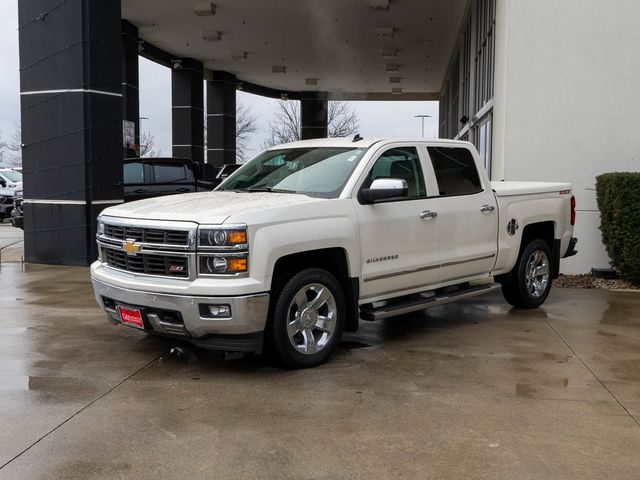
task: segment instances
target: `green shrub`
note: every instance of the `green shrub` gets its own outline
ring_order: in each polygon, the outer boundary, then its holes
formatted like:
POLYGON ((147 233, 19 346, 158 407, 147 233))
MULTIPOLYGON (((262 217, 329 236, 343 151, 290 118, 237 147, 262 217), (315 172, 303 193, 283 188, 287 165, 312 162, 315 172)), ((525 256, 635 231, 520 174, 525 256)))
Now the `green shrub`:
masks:
POLYGON ((640 282, 640 172, 628 173, 605 173, 596 178, 597 203, 601 214, 601 225, 602 239, 613 265, 623 277, 635 282, 640 282))

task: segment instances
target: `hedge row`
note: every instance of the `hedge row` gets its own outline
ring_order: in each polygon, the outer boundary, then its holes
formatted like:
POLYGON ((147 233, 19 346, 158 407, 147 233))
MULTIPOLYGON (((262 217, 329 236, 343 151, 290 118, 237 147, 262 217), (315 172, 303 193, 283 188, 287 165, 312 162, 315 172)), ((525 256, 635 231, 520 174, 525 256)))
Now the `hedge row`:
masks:
POLYGON ((601 229, 603 241, 613 265, 623 277, 632 281, 640 282, 640 172, 628 173, 605 173, 596 178, 597 203, 601 214, 601 229))

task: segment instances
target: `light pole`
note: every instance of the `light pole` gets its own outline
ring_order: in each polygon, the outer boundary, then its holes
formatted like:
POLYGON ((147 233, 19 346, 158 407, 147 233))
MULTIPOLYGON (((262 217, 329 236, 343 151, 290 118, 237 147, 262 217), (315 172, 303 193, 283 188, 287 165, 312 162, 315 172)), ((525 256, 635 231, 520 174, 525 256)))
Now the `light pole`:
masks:
POLYGON ((418 114, 420 115, 415 115, 414 118, 421 118, 422 122, 422 137, 420 138, 424 138, 424 132, 425 118, 432 118, 432 116, 431 115, 423 114, 418 114))

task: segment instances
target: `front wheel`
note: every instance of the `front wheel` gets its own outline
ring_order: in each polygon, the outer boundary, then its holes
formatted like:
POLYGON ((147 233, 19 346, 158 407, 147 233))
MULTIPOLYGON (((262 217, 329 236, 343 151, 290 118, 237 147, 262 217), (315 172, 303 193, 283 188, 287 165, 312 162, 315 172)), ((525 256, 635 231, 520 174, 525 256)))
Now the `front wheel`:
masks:
POLYGON ((302 271, 294 275, 275 292, 275 303, 265 335, 267 346, 286 367, 293 368, 306 368, 321 364, 329 358, 342 335, 345 319, 345 302, 342 287, 333 275, 323 269, 311 268, 302 271))
POLYGON ((529 309, 536 308, 544 303, 549 293, 552 282, 552 255, 546 242, 539 239, 534 239, 525 246, 520 255, 516 264, 511 272, 501 279, 502 291, 507 302, 517 308, 529 309))

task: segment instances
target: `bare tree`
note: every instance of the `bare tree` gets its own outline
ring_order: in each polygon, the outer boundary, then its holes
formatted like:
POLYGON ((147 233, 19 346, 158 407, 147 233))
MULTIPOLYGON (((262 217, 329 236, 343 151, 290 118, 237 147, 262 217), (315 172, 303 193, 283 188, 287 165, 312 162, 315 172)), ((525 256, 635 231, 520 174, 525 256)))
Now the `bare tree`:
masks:
POLYGON ((6 141, 2 139, 2 135, 0 131, 0 165, 3 164, 10 167, 20 167, 22 164, 22 145, 20 124, 16 123, 14 130, 10 138, 6 141))
POLYGON ((0 132, 0 165, 4 167, 5 158, 7 154, 7 142, 3 140, 2 139, 2 132, 0 132))
POLYGON ((347 101, 330 101, 328 105, 328 137, 344 137, 358 133, 359 127, 359 117, 357 113, 347 101))
MULTIPOLYGON (((301 139, 301 129, 300 102, 296 101, 279 101, 277 108, 272 112, 273 118, 269 125, 268 136, 267 140, 263 144, 263 148, 267 148, 277 144, 293 142, 301 139)), ((330 101, 328 104, 328 137, 342 137, 351 135, 357 133, 359 128, 359 118, 357 113, 347 101, 330 101)))
POLYGON ((246 151, 248 142, 251 137, 257 130, 257 117, 252 114, 250 107, 236 100, 236 163, 243 163, 246 159, 246 151))
POLYGON ((147 131, 142 132, 140 137, 139 156, 142 157, 158 157, 162 155, 162 151, 160 149, 154 150, 155 139, 155 135, 147 131))
POLYGON ((272 120, 269 124, 268 131, 268 137, 263 143, 263 148, 265 149, 275 145, 292 142, 301 139, 301 133, 300 104, 298 101, 279 101, 278 105, 272 113, 272 120))

